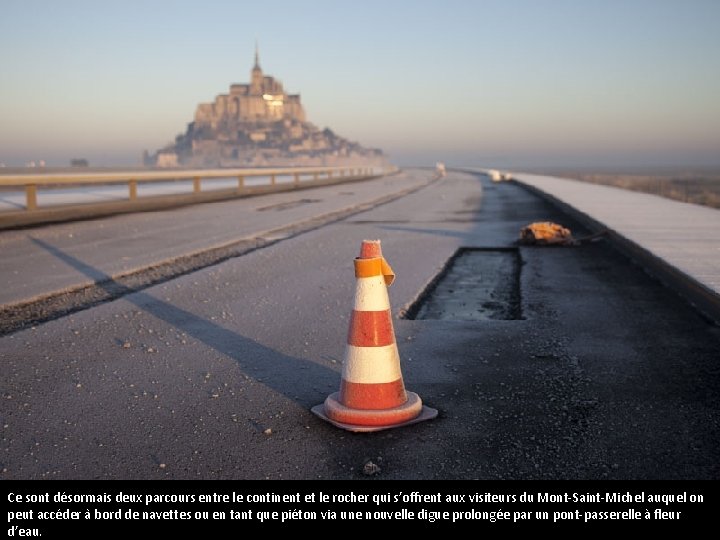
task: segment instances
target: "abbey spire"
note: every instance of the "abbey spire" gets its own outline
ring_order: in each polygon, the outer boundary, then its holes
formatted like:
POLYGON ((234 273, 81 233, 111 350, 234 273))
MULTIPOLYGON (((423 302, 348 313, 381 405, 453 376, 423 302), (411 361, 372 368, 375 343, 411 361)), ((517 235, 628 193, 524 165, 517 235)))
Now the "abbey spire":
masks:
POLYGON ((251 76, 250 91, 251 95, 263 95, 263 73, 259 63, 259 50, 257 41, 256 40, 255 49, 255 62, 251 72, 251 76))

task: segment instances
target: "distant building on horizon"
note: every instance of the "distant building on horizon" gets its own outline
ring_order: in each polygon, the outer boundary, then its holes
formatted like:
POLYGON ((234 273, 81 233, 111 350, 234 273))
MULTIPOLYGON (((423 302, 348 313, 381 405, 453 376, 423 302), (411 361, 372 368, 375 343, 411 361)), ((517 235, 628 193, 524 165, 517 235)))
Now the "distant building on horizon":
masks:
POLYGON ((212 103, 202 103, 197 106, 193 122, 189 124, 185 133, 177 136, 174 143, 151 154, 145 153, 143 159, 145 165, 163 167, 186 166, 281 166, 364 164, 381 164, 387 161, 381 150, 369 149, 338 136, 329 129, 321 130, 307 121, 299 94, 286 94, 281 82, 273 77, 265 75, 260 66, 257 47, 249 84, 231 84, 228 94, 219 94, 212 103))

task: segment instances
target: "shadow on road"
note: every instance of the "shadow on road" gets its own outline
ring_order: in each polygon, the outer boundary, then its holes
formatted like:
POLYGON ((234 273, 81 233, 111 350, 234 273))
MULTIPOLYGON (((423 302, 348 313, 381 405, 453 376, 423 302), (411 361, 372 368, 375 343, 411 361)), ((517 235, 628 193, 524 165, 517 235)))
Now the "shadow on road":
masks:
POLYGON ((119 292, 123 294, 123 299, 203 343, 218 352, 235 360, 245 374, 254 378, 266 386, 291 399, 306 408, 316 404, 324 399, 324 393, 317 391, 317 396, 312 395, 314 387, 339 380, 339 375, 334 370, 305 359, 288 356, 176 306, 144 292, 137 292, 115 281, 112 277, 53 246, 41 240, 32 238, 33 242, 67 264, 94 280, 98 286, 115 295, 119 292))

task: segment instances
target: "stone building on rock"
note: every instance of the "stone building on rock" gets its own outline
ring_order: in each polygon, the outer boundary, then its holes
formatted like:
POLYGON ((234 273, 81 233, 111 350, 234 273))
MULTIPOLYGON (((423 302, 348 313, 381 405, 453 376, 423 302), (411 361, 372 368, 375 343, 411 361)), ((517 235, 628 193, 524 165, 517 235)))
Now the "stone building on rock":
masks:
POLYGON ((263 73, 257 48, 249 84, 232 84, 227 94, 218 95, 213 102, 198 104, 193 122, 189 124, 185 133, 177 136, 174 143, 159 150, 153 155, 146 153, 144 159, 146 165, 162 167, 174 166, 213 167, 335 165, 356 164, 377 165, 387 163, 381 150, 364 148, 335 134, 329 129, 320 130, 308 121, 299 95, 286 93, 280 81, 263 73))

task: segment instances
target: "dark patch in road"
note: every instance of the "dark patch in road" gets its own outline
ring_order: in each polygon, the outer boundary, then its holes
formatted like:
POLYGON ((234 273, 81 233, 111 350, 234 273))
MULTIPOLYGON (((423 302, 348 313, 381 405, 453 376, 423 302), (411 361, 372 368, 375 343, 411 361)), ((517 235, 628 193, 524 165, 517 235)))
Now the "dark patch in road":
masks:
POLYGON ((448 262, 437 276, 404 315, 407 319, 449 320, 466 321, 495 319, 500 320, 515 320, 521 318, 519 282, 520 266, 519 256, 516 249, 473 249, 465 248, 458 251, 448 262))

